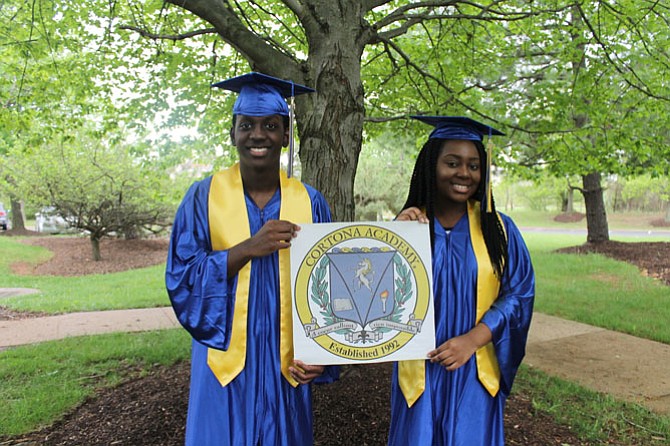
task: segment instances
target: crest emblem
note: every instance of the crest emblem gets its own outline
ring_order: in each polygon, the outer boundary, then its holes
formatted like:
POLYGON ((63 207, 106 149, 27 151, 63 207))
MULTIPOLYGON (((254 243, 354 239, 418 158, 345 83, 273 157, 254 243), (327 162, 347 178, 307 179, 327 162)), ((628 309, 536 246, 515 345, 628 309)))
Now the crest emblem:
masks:
MULTIPOLYGON (((386 228, 367 224, 342 227, 321 237, 308 251, 297 272, 294 290, 294 306, 303 331, 302 336, 339 358, 350 360, 381 361, 400 350, 422 331, 432 296, 428 271, 415 249, 402 237, 386 228)), ((432 324, 428 331, 434 337, 432 324)))

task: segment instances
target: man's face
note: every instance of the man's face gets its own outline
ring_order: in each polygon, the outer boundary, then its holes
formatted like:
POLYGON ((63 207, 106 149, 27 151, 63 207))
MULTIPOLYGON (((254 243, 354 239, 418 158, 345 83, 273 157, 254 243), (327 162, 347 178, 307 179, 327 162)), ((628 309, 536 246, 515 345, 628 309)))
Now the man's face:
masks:
POLYGON ((231 138, 238 151, 241 163, 246 165, 253 166, 279 165, 279 161, 282 147, 287 147, 289 140, 289 132, 281 115, 274 115, 257 117, 241 115, 237 115, 231 133, 231 138))

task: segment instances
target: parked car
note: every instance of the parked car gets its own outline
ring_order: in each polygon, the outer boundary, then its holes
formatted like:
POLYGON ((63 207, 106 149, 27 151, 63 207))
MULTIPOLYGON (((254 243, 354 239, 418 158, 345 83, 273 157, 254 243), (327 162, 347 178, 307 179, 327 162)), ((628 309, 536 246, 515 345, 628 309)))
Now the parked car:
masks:
POLYGON ((5 230, 9 229, 8 228, 8 214, 4 207, 2 203, 0 203, 0 229, 5 230))
POLYGON ((70 226, 66 220, 56 212, 55 208, 51 206, 40 208, 40 211, 35 214, 35 221, 36 231, 42 233, 50 233, 54 234, 58 233, 67 232, 70 230, 70 226))

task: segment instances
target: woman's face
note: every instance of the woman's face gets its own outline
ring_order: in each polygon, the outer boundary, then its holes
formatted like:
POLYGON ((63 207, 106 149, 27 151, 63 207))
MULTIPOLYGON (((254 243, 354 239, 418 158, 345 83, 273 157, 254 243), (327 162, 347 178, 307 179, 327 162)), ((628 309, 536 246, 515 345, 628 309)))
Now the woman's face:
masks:
POLYGON ((461 140, 446 140, 441 147, 436 166, 436 182, 437 194, 441 202, 445 204, 464 204, 477 192, 481 179, 481 161, 477 148, 473 141, 461 140))

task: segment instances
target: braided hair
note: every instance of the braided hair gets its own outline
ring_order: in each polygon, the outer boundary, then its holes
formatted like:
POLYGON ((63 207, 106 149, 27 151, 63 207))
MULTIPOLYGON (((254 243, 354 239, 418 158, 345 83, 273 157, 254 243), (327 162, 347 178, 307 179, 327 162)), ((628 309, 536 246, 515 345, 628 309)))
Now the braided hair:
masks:
MULTIPOLYGON (((434 246, 435 204, 436 186, 436 172, 437 160, 445 140, 432 138, 425 143, 418 155, 411 178, 407 199, 401 210, 411 207, 417 207, 424 210, 429 220, 430 229, 431 245, 434 246)), ((498 279, 502 278, 508 257, 506 234, 496 211, 492 195, 490 212, 481 212, 481 229, 494 272, 498 279)), ((472 198, 481 202, 486 199, 486 178, 484 173, 477 190, 472 198)), ((486 149, 481 141, 472 141, 475 145, 479 154, 481 166, 487 166, 486 149)))

